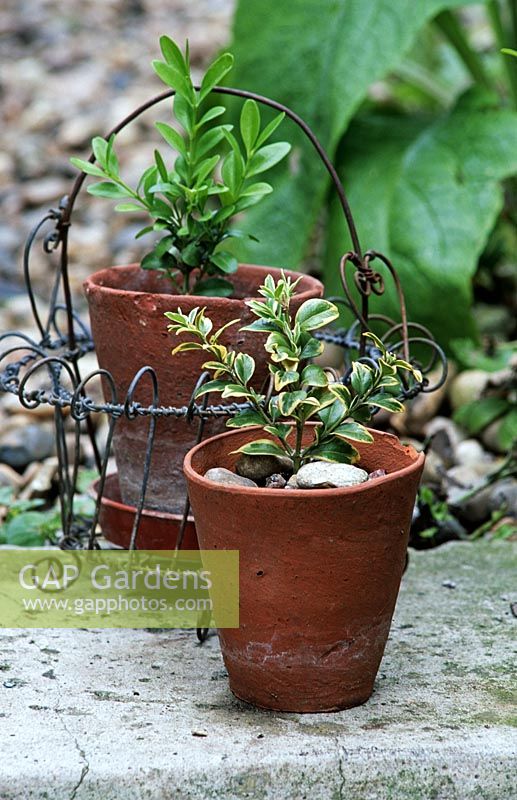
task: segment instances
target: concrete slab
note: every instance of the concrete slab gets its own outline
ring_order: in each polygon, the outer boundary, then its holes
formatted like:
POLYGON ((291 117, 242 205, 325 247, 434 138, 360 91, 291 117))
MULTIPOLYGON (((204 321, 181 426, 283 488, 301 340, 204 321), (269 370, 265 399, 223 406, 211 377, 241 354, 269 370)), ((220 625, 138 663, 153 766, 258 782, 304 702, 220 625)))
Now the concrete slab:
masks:
POLYGON ((386 653, 371 702, 359 708, 335 714, 301 716, 257 711, 234 699, 228 689, 216 637, 199 647, 192 632, 104 631, 0 631, 0 800, 163 800, 169 798, 238 798, 384 800, 510 800, 517 797, 516 620, 509 605, 517 600, 517 547, 510 543, 476 543, 454 543, 427 553, 412 553, 386 653))

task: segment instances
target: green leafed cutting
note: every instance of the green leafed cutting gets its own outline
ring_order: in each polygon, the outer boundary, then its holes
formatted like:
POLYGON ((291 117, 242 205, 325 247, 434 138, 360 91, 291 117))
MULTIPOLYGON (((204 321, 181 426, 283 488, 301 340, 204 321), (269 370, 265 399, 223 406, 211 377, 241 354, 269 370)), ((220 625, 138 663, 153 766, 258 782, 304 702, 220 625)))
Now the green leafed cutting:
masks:
MULTIPOLYGON (((273 381, 265 395, 259 395, 249 383, 254 374, 255 362, 249 354, 228 349, 220 339, 225 327, 214 333, 212 323, 203 309, 195 308, 187 315, 180 311, 165 314, 171 323, 167 329, 172 333, 189 335, 192 339, 179 345, 172 353, 181 353, 184 349, 201 348, 211 359, 203 364, 203 369, 210 371, 215 377, 196 392, 198 397, 211 391, 222 392, 222 398, 245 399, 247 406, 228 423, 229 427, 240 428, 258 425, 277 441, 259 439, 248 443, 238 451, 250 455, 286 455, 296 471, 306 462, 314 458, 350 464, 358 459, 359 453, 348 440, 370 443, 374 440, 362 423, 367 423, 375 406, 397 412, 403 406, 393 397, 383 392, 386 368, 401 391, 400 370, 404 371, 409 382, 422 380, 419 371, 386 349, 381 340, 375 340, 382 359, 377 367, 355 364, 350 387, 337 383, 329 383, 329 376, 320 366, 303 363, 300 356, 313 338, 307 331, 325 324, 329 313, 334 320, 338 311, 330 302, 319 299, 306 301, 300 308, 294 322, 290 310, 297 282, 283 274, 277 282, 268 274, 259 290, 262 301, 250 300, 247 305, 259 320, 274 324, 276 330, 270 333, 264 346, 269 356, 268 368, 273 381), (305 425, 310 418, 316 422, 314 443, 304 441, 305 425)), ((251 325, 242 330, 258 330, 251 325)))

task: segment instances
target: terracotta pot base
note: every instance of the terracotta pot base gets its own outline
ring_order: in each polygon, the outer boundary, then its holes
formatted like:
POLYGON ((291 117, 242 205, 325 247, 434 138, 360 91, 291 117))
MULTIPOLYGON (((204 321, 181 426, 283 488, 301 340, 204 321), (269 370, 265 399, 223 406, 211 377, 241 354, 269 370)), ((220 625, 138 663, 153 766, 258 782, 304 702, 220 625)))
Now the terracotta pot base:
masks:
POLYGON ((249 705, 264 711, 274 711, 286 713, 301 713, 308 714, 335 713, 357 707, 366 703, 370 698, 373 692, 373 687, 367 696, 354 698, 345 704, 328 707, 323 707, 316 703, 317 707, 310 709, 310 703, 304 702, 300 708, 291 707, 287 708, 276 704, 273 698, 267 704, 262 704, 254 699, 241 696, 234 688, 230 679, 229 687, 233 695, 239 700, 249 705))
MULTIPOLYGON (((129 548, 136 508, 122 502, 117 472, 107 476, 100 508, 99 524, 105 538, 112 543, 125 549, 129 548)), ((182 519, 182 515, 176 515, 144 509, 137 538, 138 549, 157 550, 173 550, 176 545, 182 519)), ((189 516, 183 539, 182 550, 195 550, 199 548, 193 518, 189 516)), ((93 483, 90 492, 96 500, 98 493, 99 479, 93 483)))

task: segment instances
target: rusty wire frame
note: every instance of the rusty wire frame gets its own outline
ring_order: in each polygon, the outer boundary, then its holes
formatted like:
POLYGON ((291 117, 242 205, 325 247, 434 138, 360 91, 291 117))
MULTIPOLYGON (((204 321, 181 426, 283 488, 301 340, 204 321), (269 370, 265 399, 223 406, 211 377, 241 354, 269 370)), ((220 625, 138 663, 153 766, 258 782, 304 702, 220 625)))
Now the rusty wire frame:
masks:
MULTIPOLYGON (((198 421, 197 441, 201 441, 205 422, 209 417, 232 416, 248 406, 244 403, 209 405, 207 395, 200 404, 195 402, 195 391, 207 377, 200 377, 188 406, 177 407, 161 405, 157 375, 152 365, 143 366, 135 375, 124 397, 119 397, 113 377, 107 370, 98 369, 81 379, 78 361, 87 353, 95 350, 88 327, 79 318, 74 309, 69 276, 68 239, 73 209, 86 175, 81 173, 75 181, 70 194, 62 199, 58 208, 49 210, 28 236, 23 255, 23 274, 33 316, 40 338, 37 342, 20 331, 9 331, 0 336, 0 348, 14 338, 15 344, 0 352, 0 391, 16 394, 23 408, 33 409, 42 404, 53 406, 57 446, 59 489, 63 536, 60 543, 63 548, 97 548, 98 522, 115 428, 118 418, 148 417, 149 423, 141 489, 130 540, 130 549, 138 548, 138 535, 145 502, 157 418, 169 416, 184 418, 186 425, 198 421), (43 320, 38 309, 30 275, 31 250, 42 230, 50 223, 53 228, 44 236, 43 249, 49 254, 60 249, 60 264, 52 286, 47 317, 43 320), (87 428, 100 478, 93 519, 84 519, 74 513, 73 501, 76 492, 83 422, 87 428), (109 418, 106 446, 101 456, 96 443, 91 415, 103 413, 109 418), (93 379, 102 380, 110 395, 102 404, 88 395, 87 388, 93 379), (66 442, 65 411, 69 412, 74 425, 75 448, 71 459, 66 442), (149 380, 153 390, 153 403, 143 406, 136 399, 139 386, 149 380), (30 389, 30 381, 43 371, 48 379, 48 388, 30 389), (64 331, 58 319, 65 314, 66 323, 64 331), (62 290, 63 302, 58 302, 62 290)), ((325 150, 307 123, 287 106, 258 94, 234 88, 214 87, 213 92, 253 100, 284 113, 300 128, 312 144, 328 172, 344 213, 353 249, 342 257, 339 266, 344 296, 330 298, 351 310, 356 319, 348 329, 318 331, 318 338, 343 348, 344 369, 338 380, 348 382, 352 367, 352 352, 364 363, 375 364, 380 352, 362 336, 374 322, 387 328, 381 337, 388 348, 420 366, 424 376, 421 383, 406 383, 400 397, 407 400, 421 392, 432 392, 444 383, 447 372, 447 362, 442 350, 425 327, 408 321, 402 288, 395 269, 387 257, 373 250, 363 253, 352 213, 341 181, 325 150), (394 282, 400 309, 400 322, 379 314, 370 314, 369 302, 372 295, 382 295, 385 287, 383 275, 374 269, 375 261, 385 267, 394 282), (430 354, 426 364, 418 363, 411 353, 412 346, 426 347, 430 354), (361 309, 357 306, 349 285, 349 273, 353 269, 353 282, 361 298, 361 309), (441 368, 439 379, 431 386, 426 375, 439 364, 441 368)), ((155 96, 137 108, 110 131, 106 138, 119 132, 150 108, 175 94, 170 90, 155 96)), ((175 546, 181 546, 190 507, 186 498, 183 519, 175 546)))

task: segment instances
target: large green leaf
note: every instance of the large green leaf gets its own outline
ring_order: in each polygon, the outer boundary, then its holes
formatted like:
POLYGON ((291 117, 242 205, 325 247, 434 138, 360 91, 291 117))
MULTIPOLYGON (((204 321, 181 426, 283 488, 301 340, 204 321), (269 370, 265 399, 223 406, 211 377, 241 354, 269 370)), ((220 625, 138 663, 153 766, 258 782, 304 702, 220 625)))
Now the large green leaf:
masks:
MULTIPOLYGON (((440 342, 446 346, 450 339, 473 336, 475 332, 469 311, 471 299, 471 281, 478 259, 503 202, 501 179, 517 172, 517 114, 511 111, 482 107, 470 96, 462 99, 455 110, 437 119, 368 116, 353 123, 340 148, 340 172, 345 178, 363 246, 380 251, 391 258, 400 276, 407 300, 410 319, 429 325, 440 342)), ((326 264, 326 284, 330 293, 340 290, 336 263, 350 245, 340 209, 333 202, 328 233, 326 264)), ((386 298, 373 298, 371 309, 399 316, 391 279, 386 277, 386 298)))
MULTIPOLYGON (((313 128, 332 158, 351 117, 366 95, 368 87, 396 66, 411 47, 424 23, 441 10, 468 4, 463 0, 325 0, 291 0, 281 3, 276 0, 240 0, 235 17, 233 50, 236 66, 232 76, 233 85, 253 90, 285 103, 302 116, 313 128)), ((283 138, 292 138, 301 149, 301 159, 291 158, 291 170, 283 166, 272 181, 276 190, 270 198, 248 214, 246 229, 255 233, 261 242, 249 245, 249 257, 258 263, 297 266, 304 254, 328 184, 326 173, 310 143, 289 124, 279 130, 283 138)))

